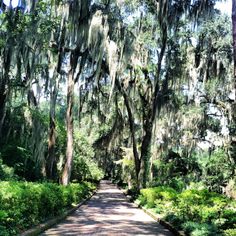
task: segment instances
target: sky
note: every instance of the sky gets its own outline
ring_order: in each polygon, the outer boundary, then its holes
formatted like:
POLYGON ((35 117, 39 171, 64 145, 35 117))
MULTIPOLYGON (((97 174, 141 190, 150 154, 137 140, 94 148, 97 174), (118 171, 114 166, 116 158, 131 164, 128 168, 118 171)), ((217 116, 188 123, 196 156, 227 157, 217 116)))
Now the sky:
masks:
POLYGON ((14 8, 16 8, 18 6, 19 0, 3 0, 3 1, 6 6, 10 6, 10 5, 14 8))
POLYGON ((221 0, 223 1, 218 1, 216 4, 215 8, 216 8, 222 11, 222 13, 227 13, 225 14, 231 15, 232 7, 232 0, 221 0))

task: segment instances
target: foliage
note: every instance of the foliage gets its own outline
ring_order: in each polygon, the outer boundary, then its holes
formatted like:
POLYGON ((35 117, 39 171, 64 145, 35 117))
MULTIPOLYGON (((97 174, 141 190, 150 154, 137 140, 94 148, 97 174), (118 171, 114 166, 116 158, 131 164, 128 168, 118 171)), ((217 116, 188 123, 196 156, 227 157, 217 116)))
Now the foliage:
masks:
POLYGON ((12 182, 1 182, 0 187, 0 235, 15 235, 26 229, 31 227, 49 218, 60 214, 69 207, 77 203, 87 196, 95 187, 93 184, 86 182, 76 184, 72 184, 66 187, 51 183, 44 183, 16 182, 10 181, 12 182))
POLYGON ((138 199, 139 200, 141 205, 144 205, 148 207, 149 208, 153 208, 156 204, 157 203, 156 200, 167 201, 167 202, 172 200, 176 197, 177 193, 175 190, 169 187, 159 186, 161 187, 149 188, 145 189, 141 189, 141 194, 138 199))
POLYGON ((134 176, 135 174, 135 166, 133 156, 133 152, 131 148, 129 148, 121 147, 121 157, 123 158, 115 162, 117 165, 118 167, 120 164, 121 168, 121 175, 122 180, 126 183, 128 183, 128 185, 129 191, 133 186, 132 180, 136 179, 135 178, 134 176))
POLYGON ((14 168, 8 166, 3 164, 1 157, 1 154, 0 157, 0 180, 11 180, 15 178, 16 180, 17 178, 17 177, 14 173, 14 168))
POLYGON ((202 174, 201 178, 203 182, 211 190, 220 192, 221 191, 220 187, 225 185, 230 179, 232 175, 233 171, 234 168, 233 163, 230 162, 229 158, 224 150, 220 149, 218 149, 213 151, 210 155, 205 154, 205 155, 200 156, 198 161, 201 169, 202 170, 202 174))
POLYGON ((14 169, 14 173, 21 178, 28 180, 32 180, 39 179, 41 175, 34 160, 31 157, 32 153, 31 153, 24 147, 18 145, 19 140, 12 140, 11 144, 7 145, 4 146, 1 151, 3 163, 7 166, 14 169))
POLYGON ((91 181, 99 181, 104 177, 104 173, 101 168, 99 168, 97 163, 92 159, 82 157, 78 156, 75 156, 72 173, 72 181, 90 180, 91 181))
POLYGON ((197 162, 194 156, 191 157, 191 159, 186 157, 184 153, 180 154, 171 150, 170 151, 166 153, 164 151, 160 158, 154 161, 153 166, 154 179, 152 185, 152 186, 161 185, 167 185, 177 190, 177 191, 181 191, 187 187, 190 183, 190 182, 198 180, 201 171, 197 162))
POLYGON ((192 236, 211 236, 218 235, 216 227, 213 225, 208 224, 204 223, 198 223, 190 221, 184 223, 182 227, 186 233, 191 235, 192 236))
POLYGON ((236 228, 234 229, 228 229, 224 231, 224 236, 236 236, 236 228))
POLYGON ((219 235, 223 230, 230 229, 236 224, 236 210, 235 206, 236 202, 224 196, 204 189, 200 190, 191 189, 178 193, 172 188, 163 186, 155 187, 154 188, 142 189, 138 198, 138 203, 148 208, 153 208, 154 211, 159 214, 178 228, 183 230, 190 235, 219 235))
POLYGON ((227 154, 225 150, 219 148, 210 152, 208 151, 194 151, 188 158, 187 155, 184 151, 180 152, 176 152, 170 151, 167 154, 163 152, 162 156, 158 159, 154 161, 153 166, 154 180, 151 186, 160 185, 167 185, 179 191, 190 187, 190 185, 196 185, 195 188, 206 188, 212 191, 222 193, 223 187, 227 185, 232 177, 234 169, 234 165, 227 154))
POLYGON ((104 172, 103 171, 98 165, 94 157, 94 151, 92 146, 89 142, 88 138, 80 132, 78 131, 75 136, 75 154, 73 164, 72 176, 72 180, 77 181, 86 180, 97 181, 101 180, 104 176, 104 172))

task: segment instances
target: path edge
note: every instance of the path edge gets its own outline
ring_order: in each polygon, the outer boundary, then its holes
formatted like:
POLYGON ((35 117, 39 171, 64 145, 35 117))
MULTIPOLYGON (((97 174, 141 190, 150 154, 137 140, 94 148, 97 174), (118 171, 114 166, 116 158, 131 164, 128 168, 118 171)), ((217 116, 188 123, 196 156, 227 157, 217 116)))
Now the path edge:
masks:
POLYGON ((86 199, 83 200, 78 204, 72 208, 66 211, 62 214, 52 219, 48 220, 47 221, 36 226, 23 232, 24 233, 19 234, 19 236, 36 236, 53 226, 57 224, 64 219, 69 215, 73 213, 80 207, 83 205, 89 200, 97 193, 99 187, 99 183, 97 187, 86 199))
POLYGON ((159 217, 155 214, 149 210, 135 203, 134 203, 137 207, 141 208, 141 209, 155 220, 168 229, 174 234, 177 236, 186 236, 186 234, 182 231, 177 230, 172 224, 166 221, 159 217))
POLYGON ((182 231, 177 230, 172 224, 164 220, 160 217, 158 216, 154 213, 138 204, 131 200, 131 196, 127 195, 125 190, 117 186, 123 193, 129 201, 130 202, 136 207, 142 209, 142 210, 156 221, 169 230, 175 235, 178 236, 186 236, 186 234, 182 231))

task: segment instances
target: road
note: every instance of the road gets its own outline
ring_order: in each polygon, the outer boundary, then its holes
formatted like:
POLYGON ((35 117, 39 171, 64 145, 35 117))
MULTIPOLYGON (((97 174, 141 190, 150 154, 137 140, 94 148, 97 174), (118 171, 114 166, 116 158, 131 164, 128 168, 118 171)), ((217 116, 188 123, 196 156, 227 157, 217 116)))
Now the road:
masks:
POLYGON ((87 203, 76 210, 73 214, 69 216, 63 221, 41 234, 42 236, 49 235, 88 235, 115 236, 142 235, 155 236, 153 235, 162 236, 174 236, 168 229, 166 229, 141 210, 128 201, 122 192, 113 184, 108 181, 102 181, 97 192, 87 203))

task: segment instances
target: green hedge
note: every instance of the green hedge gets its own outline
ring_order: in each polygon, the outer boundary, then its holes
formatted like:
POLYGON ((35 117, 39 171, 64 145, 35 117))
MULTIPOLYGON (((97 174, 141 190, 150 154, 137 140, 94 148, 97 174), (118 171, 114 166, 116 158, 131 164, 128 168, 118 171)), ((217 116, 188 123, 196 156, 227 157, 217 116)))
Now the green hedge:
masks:
POLYGON ((153 208, 153 210, 175 226, 178 229, 184 230, 189 235, 195 236, 226 235, 232 235, 236 236, 236 201, 219 194, 205 190, 194 190, 192 189, 186 190, 180 193, 169 187, 162 186, 152 188, 142 189, 138 198, 137 203, 148 208, 153 208))
POLYGON ((73 204, 77 203, 87 196, 88 196, 91 191, 95 189, 95 185, 85 182, 78 184, 72 184, 67 187, 51 183, 43 183, 15 182, 11 181, 11 182, 4 181, 0 183, 0 236, 17 235, 18 233, 50 218, 59 215, 73 204))

